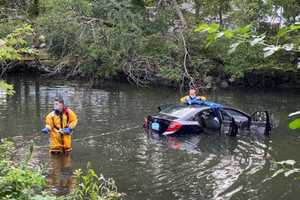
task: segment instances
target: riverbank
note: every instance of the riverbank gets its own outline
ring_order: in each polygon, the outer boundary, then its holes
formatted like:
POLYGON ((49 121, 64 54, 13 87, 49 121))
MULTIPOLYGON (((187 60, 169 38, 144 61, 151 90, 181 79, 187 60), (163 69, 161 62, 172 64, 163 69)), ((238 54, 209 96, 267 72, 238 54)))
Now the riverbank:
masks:
MULTIPOLYGON (((285 69, 273 67, 275 68, 260 68, 258 69, 254 68, 245 70, 243 77, 235 78, 221 70, 216 68, 208 72, 205 77, 195 77, 194 81, 199 89, 224 89, 245 88, 275 89, 300 89, 300 72, 295 69, 285 69)), ((64 67, 59 70, 53 65, 53 61, 41 62, 27 60, 27 61, 13 63, 5 69, 5 73, 10 76, 16 74, 22 74, 39 75, 43 77, 49 78, 73 80, 82 80, 90 82, 93 85, 100 85, 114 81, 121 82, 127 82, 135 84, 127 74, 121 71, 113 75, 101 78, 97 77, 92 77, 79 71, 75 73, 73 72, 71 67, 64 67)), ((187 87, 188 81, 183 84, 181 81, 175 79, 162 77, 158 74, 152 74, 151 80, 148 80, 137 86, 164 86, 176 88, 187 87)))

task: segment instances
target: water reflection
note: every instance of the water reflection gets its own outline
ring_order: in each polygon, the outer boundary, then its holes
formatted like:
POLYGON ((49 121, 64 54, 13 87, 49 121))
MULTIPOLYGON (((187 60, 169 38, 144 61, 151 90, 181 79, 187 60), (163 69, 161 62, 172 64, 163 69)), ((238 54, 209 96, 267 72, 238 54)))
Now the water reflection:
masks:
MULTIPOLYGON (((198 135, 183 135, 175 137, 167 137, 149 133, 145 135, 153 144, 160 145, 164 145, 169 148, 177 151, 178 156, 182 155, 181 150, 196 156, 190 159, 188 155, 181 163, 177 163, 176 169, 180 168, 180 173, 185 174, 182 181, 189 180, 189 187, 193 194, 180 193, 182 185, 176 181, 178 174, 173 174, 171 169, 167 171, 164 170, 164 161, 157 158, 152 164, 156 171, 152 171, 153 176, 161 177, 161 174, 167 174, 164 176, 165 181, 173 183, 172 190, 176 190, 176 196, 180 196, 184 199, 194 199, 195 194, 201 199, 230 199, 237 193, 243 190, 248 184, 240 185, 236 183, 249 174, 253 175, 266 166, 266 162, 270 162, 269 138, 245 135, 235 138, 217 134, 213 135, 208 135, 204 134, 198 135)), ((158 156, 161 153, 157 152, 158 156)))
POLYGON ((66 194, 70 192, 74 184, 74 180, 72 176, 73 171, 72 166, 72 160, 70 152, 65 154, 50 154, 49 157, 49 168, 47 176, 47 181, 50 188, 53 192, 59 195, 61 195, 66 194))

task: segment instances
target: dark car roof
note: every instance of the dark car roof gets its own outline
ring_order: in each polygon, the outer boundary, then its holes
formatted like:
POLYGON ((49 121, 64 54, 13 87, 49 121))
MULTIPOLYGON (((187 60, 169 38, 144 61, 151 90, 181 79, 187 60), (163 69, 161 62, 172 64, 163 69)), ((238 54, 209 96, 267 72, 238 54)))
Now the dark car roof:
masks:
POLYGON ((208 106, 196 105, 187 106, 189 105, 174 104, 176 105, 172 105, 162 110, 159 114, 161 115, 165 115, 180 119, 186 119, 191 117, 203 110, 209 109, 209 107, 208 106))

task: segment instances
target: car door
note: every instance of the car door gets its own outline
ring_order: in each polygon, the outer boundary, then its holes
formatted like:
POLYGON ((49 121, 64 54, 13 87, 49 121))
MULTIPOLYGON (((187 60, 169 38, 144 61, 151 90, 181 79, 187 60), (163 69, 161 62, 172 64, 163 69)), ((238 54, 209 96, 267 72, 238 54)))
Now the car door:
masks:
POLYGON ((235 109, 231 108, 223 108, 219 110, 222 117, 222 124, 225 126, 230 126, 232 123, 232 118, 233 118, 235 122, 238 126, 240 128, 248 128, 249 126, 250 121, 251 117, 247 115, 247 114, 235 109))
POLYGON ((258 111, 254 113, 251 116, 250 131, 256 133, 263 134, 267 136, 269 136, 271 132, 272 126, 271 119, 270 119, 271 117, 268 111, 258 111))

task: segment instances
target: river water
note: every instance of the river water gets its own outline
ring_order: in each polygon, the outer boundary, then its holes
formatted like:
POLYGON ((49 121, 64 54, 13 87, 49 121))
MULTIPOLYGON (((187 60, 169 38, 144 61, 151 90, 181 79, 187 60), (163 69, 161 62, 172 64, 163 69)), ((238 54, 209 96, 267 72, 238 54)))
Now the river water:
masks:
POLYGON ((88 88, 85 84, 62 81, 50 81, 37 78, 26 78, 16 77, 8 80, 15 85, 16 94, 9 98, 1 93, 0 100, 0 138, 12 137, 17 143, 21 156, 26 153, 26 146, 30 140, 34 140, 35 148, 33 158, 36 162, 46 164, 48 171, 47 177, 50 190, 55 193, 61 195, 69 192, 74 182, 72 178, 72 171, 78 168, 86 168, 88 161, 98 173, 114 178, 120 191, 127 194, 126 198, 131 200, 148 199, 154 200, 193 199, 201 200, 214 199, 284 199, 293 200, 300 199, 300 180, 295 180, 295 176, 285 177, 281 175, 271 178, 274 171, 274 161, 278 161, 290 159, 297 161, 296 167, 300 167, 300 131, 292 131, 287 128, 287 114, 300 108, 300 92, 295 91, 291 92, 277 91, 270 92, 250 90, 218 91, 207 93, 208 99, 239 108, 249 113, 259 110, 269 110, 273 113, 274 129, 270 139, 258 134, 242 134, 235 138, 217 134, 211 134, 189 135, 177 137, 158 137, 154 135, 146 135, 142 128, 143 118, 148 114, 157 112, 157 105, 177 102, 180 96, 176 90, 165 88, 139 88, 126 84, 116 84, 98 88, 88 88), (39 133, 43 125, 43 118, 52 108, 52 98, 57 95, 63 95, 68 106, 78 114, 79 124, 73 136, 73 153, 69 156, 49 156, 48 151, 48 137, 39 133))

